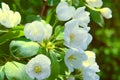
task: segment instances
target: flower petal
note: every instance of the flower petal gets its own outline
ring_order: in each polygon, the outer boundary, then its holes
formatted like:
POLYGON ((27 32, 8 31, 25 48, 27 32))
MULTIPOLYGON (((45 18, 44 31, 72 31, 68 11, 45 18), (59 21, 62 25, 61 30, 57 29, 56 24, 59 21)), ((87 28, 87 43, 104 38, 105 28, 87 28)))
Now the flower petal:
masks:
POLYGON ((57 15, 58 19, 62 21, 66 21, 70 19, 70 17, 71 19, 75 11, 75 8, 71 6, 68 6, 67 2, 60 2, 57 7, 56 10, 57 15))

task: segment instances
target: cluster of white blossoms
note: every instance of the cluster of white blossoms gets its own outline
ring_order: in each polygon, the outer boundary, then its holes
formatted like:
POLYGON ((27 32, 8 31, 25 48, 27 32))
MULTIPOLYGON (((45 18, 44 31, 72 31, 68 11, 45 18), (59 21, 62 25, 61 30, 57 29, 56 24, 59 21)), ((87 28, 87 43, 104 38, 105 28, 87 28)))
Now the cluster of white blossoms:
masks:
MULTIPOLYGON (((85 0, 89 6, 96 8, 98 8, 102 7, 103 5, 103 4, 102 0, 85 0)), ((102 8, 100 10, 100 12, 104 18, 105 17, 107 19, 113 18, 112 17, 112 12, 110 8, 106 7, 102 8)))
MULTIPOLYGON (((64 45, 68 47, 69 48, 67 52, 66 53, 64 60, 66 65, 68 68, 69 72, 73 72, 75 68, 76 69, 80 69, 84 80, 99 80, 99 76, 95 73, 100 71, 98 66, 95 60, 95 53, 94 53, 91 51, 85 51, 92 40, 92 37, 90 33, 89 34, 90 27, 88 27, 88 23, 90 22, 90 16, 89 18, 90 13, 86 11, 85 10, 85 6, 77 8, 76 10, 75 7, 68 5, 68 3, 64 1, 61 1, 58 5, 56 9, 56 12, 59 20, 64 21, 68 21, 65 23, 64 38, 64 45)), ((97 1, 95 0, 87 0, 87 2, 90 1, 97 1)), ((97 4, 93 5, 95 7, 96 5, 97 4)), ((102 2, 101 4, 98 5, 101 6, 102 2)), ((89 4, 92 5, 92 3, 89 4)))
MULTIPOLYGON (((56 13, 59 20, 62 21, 66 21, 64 31, 64 44, 68 49, 68 50, 65 55, 64 60, 65 63, 68 68, 69 73, 74 72, 75 69, 81 70, 81 75, 82 73, 83 80, 99 80, 99 76, 96 73, 100 71, 95 59, 95 53, 91 51, 85 51, 92 40, 92 36, 89 32, 90 28, 88 25, 90 21, 90 13, 84 9, 86 8, 85 6, 77 8, 77 9, 73 6, 69 5, 65 0, 61 0, 61 2, 57 5, 56 9, 56 13)), ((50 59, 46 56, 42 54, 38 54, 27 63, 25 68, 26 72, 32 79, 39 80, 43 80, 47 78, 51 75, 51 63, 50 59)), ((51 25, 47 23, 43 20, 39 20, 41 21, 34 21, 30 23, 25 24, 24 30, 24 34, 26 38, 32 40, 30 41, 35 41, 40 44, 41 43, 48 40, 51 37, 52 33, 52 29, 54 30, 51 25)), ((11 28, 16 26, 20 23, 21 19, 19 12, 14 12, 11 10, 10 9, 8 5, 4 3, 2 3, 2 8, 0 8, 0 23, 7 28, 11 28)), ((97 8, 102 7, 103 3, 102 0, 85 0, 88 5, 94 8, 97 8)), ((101 8, 100 11, 103 16, 108 19, 112 17, 111 13, 113 12, 108 8, 101 8)), ((66 76, 67 80, 75 80, 75 78, 73 75, 72 77, 66 76)), ((47 42, 50 43, 52 42, 47 42)), ((37 48, 39 48, 38 46, 37 48)), ((37 54, 36 52, 35 54, 37 54)))
POLYGON ((42 20, 40 21, 34 21, 31 23, 27 23, 25 26, 24 31, 25 37, 33 41, 41 42, 46 39, 50 39, 48 38, 50 37, 52 33, 52 29, 51 25, 46 23, 46 22, 42 20))
POLYGON ((41 80, 45 80, 44 79, 49 77, 51 72, 51 68, 50 70, 51 66, 50 68, 51 63, 50 59, 46 56, 42 54, 40 54, 30 60, 27 64, 26 66, 26 70, 25 68, 27 74, 33 79, 41 80))
MULTIPOLYGON (((41 54, 39 55, 38 55, 34 58, 31 59, 26 66, 26 71, 29 76, 33 79, 41 80, 45 79, 49 77, 51 73, 50 66, 51 62, 49 58, 46 56, 41 54)), ((24 34, 26 38, 31 40, 33 41, 37 41, 39 43, 43 42, 43 40, 45 40, 49 39, 52 33, 52 26, 49 24, 48 24, 43 20, 39 21, 34 21, 30 23, 27 23, 24 28, 24 34)))
MULTIPOLYGON (((46 56, 41 54, 39 55, 38 55, 30 60, 27 64, 26 66, 26 70, 25 68, 27 74, 33 79, 42 80, 49 77, 51 73, 51 66, 50 68, 51 63, 50 59, 46 56)), ((41 42, 44 40, 49 39, 49 37, 50 37, 52 33, 52 29, 51 25, 46 23, 46 22, 42 20, 40 21, 34 21, 31 23, 27 23, 24 28, 24 33, 25 37, 31 40, 32 41, 36 41, 40 43, 41 42)), ((19 24, 21 20, 21 16, 20 16, 19 12, 14 12, 11 10, 10 9, 8 5, 3 2, 2 3, 2 8, 0 8, 0 23, 7 28, 12 28, 18 25, 19 24)))
POLYGON ((87 25, 90 21, 89 12, 85 11, 85 5, 84 7, 80 7, 76 9, 75 8, 74 6, 69 6, 68 3, 63 1, 64 2, 60 2, 57 7, 56 10, 57 15, 59 20, 64 21, 70 20, 71 21, 67 22, 68 24, 76 22, 77 24, 83 27, 87 27, 87 25))
POLYGON ((19 12, 14 12, 11 10, 10 9, 8 5, 2 2, 1 5, 2 3, 2 8, 0 8, 0 23, 7 28, 11 28, 16 26, 20 23, 21 19, 21 16, 19 12))

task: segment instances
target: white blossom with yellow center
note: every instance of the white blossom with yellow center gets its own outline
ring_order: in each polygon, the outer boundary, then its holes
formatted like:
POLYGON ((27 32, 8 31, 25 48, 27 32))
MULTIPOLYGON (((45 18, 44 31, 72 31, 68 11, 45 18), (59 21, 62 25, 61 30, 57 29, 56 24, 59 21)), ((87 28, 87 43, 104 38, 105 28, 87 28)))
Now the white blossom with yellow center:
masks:
POLYGON ((103 3, 102 0, 85 0, 89 6, 90 5, 92 7, 102 7, 103 3))
POLYGON ((49 77, 50 75, 50 71, 51 73, 50 68, 51 63, 50 59, 46 56, 42 54, 38 55, 30 60, 27 64, 26 66, 26 70, 25 68, 27 74, 33 79, 37 78, 36 79, 38 80, 42 80, 49 77))
POLYGON ((31 23, 27 23, 25 26, 24 31, 25 37, 33 41, 35 41, 42 42, 44 38, 44 33, 45 35, 44 30, 44 25, 39 21, 34 21, 31 23))
POLYGON ((74 69, 78 69, 82 67, 82 62, 87 59, 87 57, 84 52, 85 51, 73 49, 69 49, 66 54, 65 57, 64 62, 65 60, 65 63, 71 73, 72 71, 73 73, 74 69))
POLYGON ((0 18, 0 23, 7 28, 11 28, 16 26, 20 23, 21 19, 21 16, 19 12, 14 12, 11 10, 10 9, 8 5, 2 2, 2 9, 1 7, 0 12, 1 16, 0 14, 1 20, 0 18))
POLYGON ((27 23, 25 26, 24 31, 25 37, 33 41, 41 42, 45 39, 47 39, 51 36, 52 32, 52 27, 44 21, 34 21, 31 23, 27 23))
POLYGON ((64 41, 65 39, 64 45, 66 45, 68 47, 72 48, 83 49, 83 50, 87 49, 87 47, 91 41, 92 40, 92 36, 88 33, 88 31, 83 28, 79 28, 78 26, 78 22, 74 21, 71 22, 73 23, 67 23, 65 24, 64 37, 64 41))

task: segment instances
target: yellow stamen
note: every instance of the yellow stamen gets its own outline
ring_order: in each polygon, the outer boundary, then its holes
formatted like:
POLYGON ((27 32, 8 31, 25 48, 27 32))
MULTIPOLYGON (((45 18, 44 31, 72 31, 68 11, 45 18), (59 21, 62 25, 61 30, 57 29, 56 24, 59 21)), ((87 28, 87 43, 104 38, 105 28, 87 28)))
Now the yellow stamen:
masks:
POLYGON ((40 66, 35 66, 34 70, 36 74, 37 73, 40 73, 41 71, 41 70, 40 66))
POLYGON ((75 37, 75 36, 72 32, 70 35, 70 41, 73 41, 75 37))
POLYGON ((40 33, 40 31, 36 31, 32 34, 36 35, 40 33))
POLYGON ((70 55, 68 58, 68 60, 75 60, 76 58, 75 59, 74 55, 70 55))

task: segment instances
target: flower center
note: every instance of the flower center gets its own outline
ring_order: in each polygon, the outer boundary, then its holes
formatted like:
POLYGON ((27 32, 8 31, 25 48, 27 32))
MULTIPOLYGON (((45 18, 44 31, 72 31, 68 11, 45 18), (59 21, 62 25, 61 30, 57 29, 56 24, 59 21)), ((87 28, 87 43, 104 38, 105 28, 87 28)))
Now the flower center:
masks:
POLYGON ((35 66, 34 70, 36 74, 37 73, 40 73, 41 71, 41 70, 40 66, 35 66))
POLYGON ((36 30, 33 34, 34 35, 36 35, 40 33, 41 32, 36 30))
POLYGON ((70 41, 73 41, 75 37, 75 36, 72 32, 70 35, 70 41))
POLYGON ((70 55, 68 58, 68 60, 75 60, 76 58, 75 59, 74 55, 70 55))

